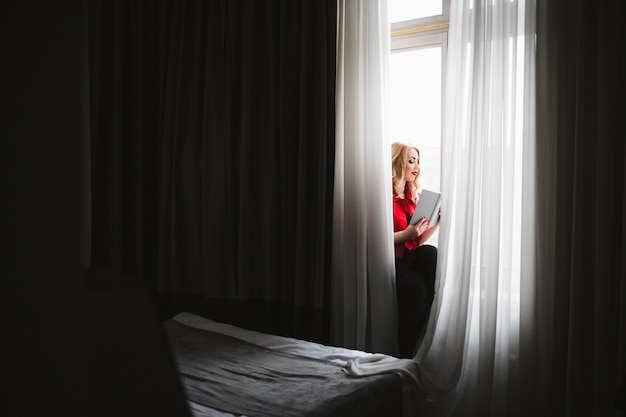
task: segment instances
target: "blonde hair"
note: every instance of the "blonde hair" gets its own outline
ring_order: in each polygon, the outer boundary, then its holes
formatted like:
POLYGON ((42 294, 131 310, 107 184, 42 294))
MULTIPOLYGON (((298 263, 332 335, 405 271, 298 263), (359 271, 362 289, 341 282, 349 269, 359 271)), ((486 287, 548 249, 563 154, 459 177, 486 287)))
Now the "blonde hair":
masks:
MULTIPOLYGON (((399 142, 395 142, 391 145, 392 165, 392 185, 394 192, 398 184, 404 180, 404 176, 405 168, 409 158, 409 150, 414 149, 418 155, 418 160, 420 157, 420 152, 418 148, 410 144, 399 142)), ((419 178, 421 175, 421 169, 417 178, 413 181, 407 181, 413 198, 415 198, 415 194, 419 186, 419 178)))

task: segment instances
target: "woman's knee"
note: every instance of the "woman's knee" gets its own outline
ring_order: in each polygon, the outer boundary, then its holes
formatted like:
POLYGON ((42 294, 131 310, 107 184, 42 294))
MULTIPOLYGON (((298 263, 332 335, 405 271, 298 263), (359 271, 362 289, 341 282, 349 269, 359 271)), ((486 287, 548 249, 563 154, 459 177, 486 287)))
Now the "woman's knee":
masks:
POLYGON ((435 246, 429 245, 423 245, 418 248, 418 258, 419 258, 418 262, 423 263, 430 264, 434 264, 436 265, 438 250, 435 246))

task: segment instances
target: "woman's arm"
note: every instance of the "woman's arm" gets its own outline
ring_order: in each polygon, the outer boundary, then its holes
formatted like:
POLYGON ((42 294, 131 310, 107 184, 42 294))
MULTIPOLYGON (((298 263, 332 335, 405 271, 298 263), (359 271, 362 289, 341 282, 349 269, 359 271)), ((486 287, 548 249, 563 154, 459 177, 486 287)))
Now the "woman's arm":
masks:
MULTIPOLYGON (((425 217, 418 222, 414 225, 408 225, 404 230, 400 231, 394 232, 394 245, 405 241, 409 239, 420 237, 419 242, 420 243, 427 240, 423 240, 421 236, 429 230, 428 227, 430 222, 425 217)), ((435 231, 433 230, 430 235, 435 231)))
POLYGON ((418 243, 420 245, 422 245, 429 240, 432 235, 433 235, 438 228, 440 224, 440 220, 441 212, 439 212, 439 217, 437 218, 437 222, 431 227, 429 227, 420 235, 418 243))
POLYGON ((438 223, 434 226, 427 229, 420 235, 418 244, 421 246, 422 245, 429 240, 431 236, 432 236, 439 226, 439 222, 436 222, 438 223))
POLYGON ((402 243, 403 242, 411 238, 409 235, 412 232, 408 229, 414 229, 412 228, 414 227, 410 226, 405 229, 406 230, 394 232, 394 244, 402 243))

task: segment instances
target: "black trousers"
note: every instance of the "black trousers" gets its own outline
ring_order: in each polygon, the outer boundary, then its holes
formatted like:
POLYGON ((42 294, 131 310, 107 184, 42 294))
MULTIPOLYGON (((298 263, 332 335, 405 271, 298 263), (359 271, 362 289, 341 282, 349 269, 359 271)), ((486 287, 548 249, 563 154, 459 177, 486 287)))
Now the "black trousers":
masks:
POLYGON ((412 358, 420 332, 427 321, 434 296, 434 288, 437 257, 437 248, 430 245, 423 245, 406 253, 402 259, 396 258, 396 282, 398 313, 398 338, 399 358, 412 358))

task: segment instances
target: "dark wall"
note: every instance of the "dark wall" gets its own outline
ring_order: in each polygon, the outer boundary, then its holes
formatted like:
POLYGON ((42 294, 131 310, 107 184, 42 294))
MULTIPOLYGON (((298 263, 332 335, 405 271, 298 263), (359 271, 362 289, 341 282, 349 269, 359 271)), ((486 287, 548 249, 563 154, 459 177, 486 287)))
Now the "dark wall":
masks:
POLYGON ((147 292, 141 287, 99 289, 88 286, 89 197, 88 162, 87 52, 85 1, 75 0, 56 2, 5 2, 2 10, 3 73, 2 168, 3 193, 2 264, 9 266, 2 271, 2 337, 3 381, 1 414, 14 416, 29 415, 97 416, 188 415, 175 374, 170 355, 147 292))

